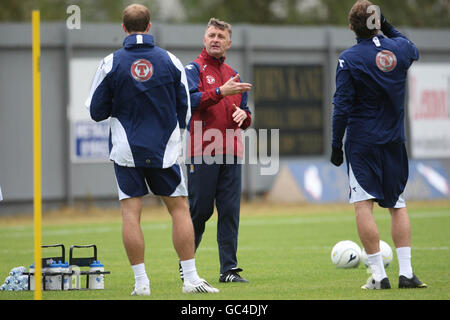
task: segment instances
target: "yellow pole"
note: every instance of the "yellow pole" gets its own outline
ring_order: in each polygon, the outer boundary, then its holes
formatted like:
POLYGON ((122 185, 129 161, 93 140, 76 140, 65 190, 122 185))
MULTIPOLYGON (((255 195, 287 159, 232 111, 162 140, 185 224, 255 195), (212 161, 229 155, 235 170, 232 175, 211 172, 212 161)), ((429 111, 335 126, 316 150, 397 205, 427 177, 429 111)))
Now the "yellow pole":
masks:
POLYGON ((42 300, 42 264, 41 241, 42 209, 42 198, 41 183, 42 179, 41 168, 41 99, 40 66, 40 11, 34 9, 32 12, 32 50, 33 72, 33 156, 34 186, 34 250, 35 272, 35 283, 34 300, 42 300))

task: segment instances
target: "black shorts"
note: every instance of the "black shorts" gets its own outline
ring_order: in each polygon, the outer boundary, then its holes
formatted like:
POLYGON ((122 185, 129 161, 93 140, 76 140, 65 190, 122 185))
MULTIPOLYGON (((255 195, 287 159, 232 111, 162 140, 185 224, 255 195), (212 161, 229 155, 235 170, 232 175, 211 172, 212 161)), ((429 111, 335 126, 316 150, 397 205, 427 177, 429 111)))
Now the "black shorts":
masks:
POLYGON ((183 175, 180 165, 176 164, 169 168, 155 168, 125 167, 114 164, 116 179, 118 187, 119 200, 135 197, 140 197, 151 193, 160 196, 169 196, 173 197, 178 196, 187 196, 187 190, 183 175))
POLYGON ((371 199, 377 201, 381 207, 390 208, 401 208, 406 206, 402 196, 408 179, 409 169, 407 152, 404 143, 393 143, 382 145, 374 145, 368 146, 352 142, 345 142, 345 148, 350 188, 349 198, 351 203, 371 199))

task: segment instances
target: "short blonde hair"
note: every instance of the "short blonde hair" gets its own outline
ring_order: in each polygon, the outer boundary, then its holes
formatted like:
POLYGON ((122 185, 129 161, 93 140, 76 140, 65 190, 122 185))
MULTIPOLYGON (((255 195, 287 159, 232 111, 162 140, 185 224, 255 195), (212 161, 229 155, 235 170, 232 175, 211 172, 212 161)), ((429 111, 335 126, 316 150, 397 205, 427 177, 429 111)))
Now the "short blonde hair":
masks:
POLYGON ((207 29, 212 26, 217 28, 221 30, 227 30, 231 39, 232 31, 232 25, 224 21, 222 21, 213 17, 213 18, 210 19, 207 25, 207 29))
POLYGON ((147 7, 139 4, 133 4, 126 7, 123 12, 123 22, 125 29, 129 32, 144 32, 146 29, 150 21, 150 12, 147 7))

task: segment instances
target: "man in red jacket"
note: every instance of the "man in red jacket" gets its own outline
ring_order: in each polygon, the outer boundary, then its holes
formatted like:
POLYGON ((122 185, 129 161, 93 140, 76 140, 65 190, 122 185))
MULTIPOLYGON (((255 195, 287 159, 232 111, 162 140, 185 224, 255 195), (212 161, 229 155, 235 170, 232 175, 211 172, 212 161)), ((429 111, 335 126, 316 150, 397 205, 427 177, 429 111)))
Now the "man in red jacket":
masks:
POLYGON ((215 200, 218 213, 217 235, 220 263, 220 282, 249 282, 238 274, 243 270, 238 268, 236 254, 237 250, 241 192, 241 167, 243 152, 241 129, 246 130, 251 125, 251 114, 247 104, 248 97, 247 92, 253 87, 248 83, 242 83, 238 73, 224 62, 226 51, 231 47, 231 24, 212 18, 209 22, 203 40, 204 48, 198 58, 185 67, 190 92, 192 119, 189 127, 190 135, 188 149, 188 163, 187 167, 190 210, 195 232, 195 245, 198 249, 205 227, 205 223, 213 213, 215 200))

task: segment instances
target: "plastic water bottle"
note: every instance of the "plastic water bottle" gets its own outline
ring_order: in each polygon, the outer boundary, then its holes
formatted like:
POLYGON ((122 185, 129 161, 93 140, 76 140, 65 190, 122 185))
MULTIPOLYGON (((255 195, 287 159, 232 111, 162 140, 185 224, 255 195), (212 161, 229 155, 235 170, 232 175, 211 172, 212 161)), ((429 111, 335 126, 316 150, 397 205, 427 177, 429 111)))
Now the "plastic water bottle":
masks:
POLYGON ((47 289, 52 290, 61 290, 61 275, 57 275, 56 274, 61 272, 61 264, 54 261, 53 261, 51 265, 49 267, 48 272, 51 274, 45 279, 48 279, 48 284, 47 289), (52 275, 53 274, 54 274, 56 275, 52 275))
POLYGON ((93 261, 92 265, 91 263, 89 272, 91 273, 89 276, 89 289, 104 289, 104 274, 100 274, 100 273, 95 274, 96 271, 103 272, 104 270, 104 265, 99 262, 101 261, 93 261))
POLYGON ((10 275, 11 276, 7 276, 4 282, 4 284, 8 285, 12 285, 14 281, 15 278, 14 277, 10 275))
POLYGON ((19 276, 14 278, 13 285, 14 291, 21 291, 26 289, 25 286, 26 286, 21 277, 22 277, 21 275, 19 276))
POLYGON ((72 276, 68 275, 69 271, 69 266, 68 262, 64 262, 66 263, 61 263, 61 272, 65 274, 62 275, 62 280, 64 284, 63 283, 63 288, 64 290, 68 290, 72 282, 71 277, 72 276))
POLYGON ((23 266, 18 266, 20 267, 16 267, 11 270, 9 274, 11 276, 17 276, 22 275, 25 271, 26 273, 26 268, 23 266))
POLYGON ((21 275, 16 278, 16 281, 18 281, 19 285, 22 291, 23 290, 28 290, 28 275, 21 275))
POLYGON ((8 291, 10 286, 6 284, 2 284, 0 287, 0 291, 8 291))
POLYGON ((35 277, 34 272, 35 272, 34 268, 34 264, 30 265, 29 269, 30 277, 29 275, 30 279, 30 286, 29 290, 35 290, 35 277))
POLYGON ((63 270, 64 264, 60 261, 58 261, 57 266, 57 270, 54 271, 54 272, 59 274, 56 276, 57 282, 57 284, 60 286, 56 289, 55 287, 55 290, 60 290, 63 288, 63 278, 61 274, 61 273, 63 270))
POLYGON ((69 268, 69 272, 72 273, 71 278, 71 282, 69 282, 69 289, 74 290, 79 290, 81 286, 80 276, 81 270, 79 266, 75 265, 70 265, 69 268))
POLYGON ((13 282, 11 286, 10 291, 20 291, 22 290, 19 285, 13 282))
POLYGON ((0 289, 3 291, 7 291, 11 290, 12 284, 13 279, 12 276, 7 276, 4 281, 4 282, 1 287, 0 289))
MULTIPOLYGON (((35 268, 34 263, 29 267, 30 279, 30 286, 29 290, 35 290, 35 268)), ((41 281, 41 289, 45 288, 46 289, 48 288, 48 283, 47 285, 48 279, 48 277, 45 278, 45 284, 44 282, 44 281, 41 281), (43 286, 45 285, 45 287, 43 286)), ((47 272, 48 268, 42 268, 42 275, 47 272)))

